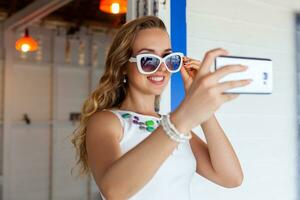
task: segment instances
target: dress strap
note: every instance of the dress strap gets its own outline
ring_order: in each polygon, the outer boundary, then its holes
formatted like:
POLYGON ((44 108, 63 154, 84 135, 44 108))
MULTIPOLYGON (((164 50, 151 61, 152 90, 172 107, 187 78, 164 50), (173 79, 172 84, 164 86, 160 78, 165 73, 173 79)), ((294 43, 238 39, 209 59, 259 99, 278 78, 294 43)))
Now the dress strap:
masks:
POLYGON ((117 112, 119 111, 108 109, 104 109, 101 111, 109 111, 115 114, 118 118, 121 123, 121 124, 124 129, 124 123, 123 119, 121 115, 121 113, 117 112))

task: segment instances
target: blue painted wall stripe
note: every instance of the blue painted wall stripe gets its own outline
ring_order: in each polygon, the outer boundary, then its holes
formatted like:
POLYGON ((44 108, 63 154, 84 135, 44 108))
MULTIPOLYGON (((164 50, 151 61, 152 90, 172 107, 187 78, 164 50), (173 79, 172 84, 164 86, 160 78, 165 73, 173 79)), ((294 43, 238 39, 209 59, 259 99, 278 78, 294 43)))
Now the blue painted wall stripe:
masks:
MULTIPOLYGON (((171 30, 171 42, 172 48, 174 52, 177 51, 182 52, 185 56, 186 54, 186 4, 186 0, 170 0, 171 4, 170 14, 171 24, 170 28, 171 30)), ((182 80, 180 72, 176 73, 171 76, 171 111, 175 110, 184 98, 184 91, 183 80, 182 80)))

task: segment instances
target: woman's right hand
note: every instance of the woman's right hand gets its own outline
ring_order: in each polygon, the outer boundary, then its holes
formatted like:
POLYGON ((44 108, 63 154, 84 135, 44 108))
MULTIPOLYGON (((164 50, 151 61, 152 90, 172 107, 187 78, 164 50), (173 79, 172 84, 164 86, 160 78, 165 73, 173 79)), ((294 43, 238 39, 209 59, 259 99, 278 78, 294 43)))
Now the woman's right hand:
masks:
POLYGON ((234 99, 240 95, 238 94, 227 94, 223 92, 229 89, 248 85, 251 81, 249 80, 227 81, 219 84, 219 80, 223 77, 231 73, 243 71, 247 69, 246 66, 240 65, 230 65, 220 68, 214 72, 210 72, 210 67, 213 63, 216 57, 224 55, 228 55, 228 51, 218 48, 220 49, 214 49, 206 53, 200 68, 197 73, 189 89, 186 94, 185 98, 174 112, 174 115, 171 115, 171 121, 173 121, 178 130, 182 132, 187 132, 191 130, 191 129, 207 120, 222 104, 226 102, 234 99))

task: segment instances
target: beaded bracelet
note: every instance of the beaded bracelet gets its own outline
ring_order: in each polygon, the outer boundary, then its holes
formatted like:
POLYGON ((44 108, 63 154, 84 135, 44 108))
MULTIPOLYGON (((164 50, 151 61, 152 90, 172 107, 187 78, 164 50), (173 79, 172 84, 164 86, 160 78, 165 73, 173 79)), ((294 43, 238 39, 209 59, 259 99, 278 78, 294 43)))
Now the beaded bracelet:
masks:
POLYGON ((183 142, 185 141, 177 136, 176 138, 176 134, 168 128, 167 129, 167 125, 166 122, 162 120, 161 123, 162 126, 166 134, 173 140, 177 142, 183 142))
POLYGON ((170 123, 170 122, 167 117, 166 115, 165 120, 163 123, 163 124, 165 128, 166 133, 174 140, 179 142, 183 142, 187 140, 186 139, 182 133, 181 135, 178 131, 177 134, 171 127, 169 123, 170 123))
POLYGON ((170 138, 178 142, 184 142, 190 139, 191 138, 191 134, 187 135, 179 132, 170 121, 169 116, 170 115, 167 115, 163 116, 162 124, 164 128, 165 131, 170 138))
POLYGON ((180 133, 171 122, 170 119, 170 115, 168 114, 166 115, 162 115, 162 118, 161 123, 164 130, 167 135, 172 139, 178 142, 184 142, 190 139, 191 139, 192 136, 190 132, 188 135, 187 135, 183 133, 180 133))
POLYGON ((188 135, 183 133, 180 133, 172 123, 170 120, 170 115, 168 114, 167 116, 168 124, 173 131, 178 134, 179 134, 180 137, 188 140, 191 139, 192 136, 190 132, 189 133, 188 135))

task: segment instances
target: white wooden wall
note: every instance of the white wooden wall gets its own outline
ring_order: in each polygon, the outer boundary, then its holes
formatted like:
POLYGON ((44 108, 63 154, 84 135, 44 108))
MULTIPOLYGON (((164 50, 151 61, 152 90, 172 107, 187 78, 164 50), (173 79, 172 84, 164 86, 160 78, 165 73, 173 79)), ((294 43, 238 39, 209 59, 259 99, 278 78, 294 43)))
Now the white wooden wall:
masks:
POLYGON ((244 181, 241 187, 232 189, 224 189, 197 175, 192 183, 193 199, 217 200, 226 199, 236 199, 251 200, 256 199, 297 200, 297 164, 298 154, 297 140, 296 77, 295 14, 300 5, 300 1, 284 0, 228 0, 224 1, 212 0, 189 0, 187 4, 187 51, 189 56, 201 59, 206 50, 219 47, 226 48, 233 55, 263 57, 272 58, 274 65, 274 91, 272 95, 241 95, 238 99, 223 105, 216 115, 236 150, 241 162, 244 172, 244 181))
MULTIPOLYGON (((95 88, 104 69, 104 57, 112 38, 111 34, 97 33, 82 29, 78 35, 69 38, 70 54, 66 53, 67 38, 65 29, 52 30, 47 28, 33 26, 29 28, 30 34, 40 42, 41 50, 35 53, 22 54, 16 51, 13 68, 14 74, 14 95, 10 98, 14 105, 13 121, 10 134, 11 142, 8 146, 11 159, 4 161, 9 163, 11 173, 4 176, 9 179, 8 193, 9 200, 46 200, 50 198, 54 200, 65 200, 98 199, 97 191, 92 190, 90 180, 86 178, 81 180, 71 176, 71 169, 75 164, 75 151, 69 139, 75 127, 69 119, 69 112, 79 112, 83 102, 91 90, 95 88), (25 112, 31 118, 31 124, 27 125, 22 119, 25 112)), ((2 113, 3 80, 2 65, 0 65, 0 133, 2 137, 1 122, 3 118, 2 113)), ((16 40, 23 33, 19 32, 15 36, 16 40)), ((0 56, 2 51, 2 41, 0 47, 0 56)))

